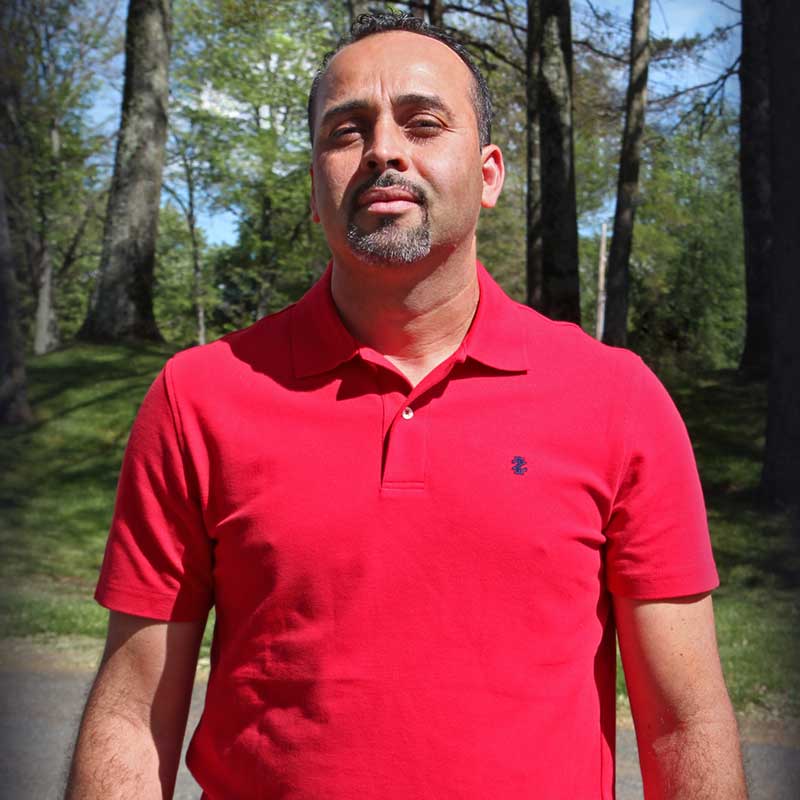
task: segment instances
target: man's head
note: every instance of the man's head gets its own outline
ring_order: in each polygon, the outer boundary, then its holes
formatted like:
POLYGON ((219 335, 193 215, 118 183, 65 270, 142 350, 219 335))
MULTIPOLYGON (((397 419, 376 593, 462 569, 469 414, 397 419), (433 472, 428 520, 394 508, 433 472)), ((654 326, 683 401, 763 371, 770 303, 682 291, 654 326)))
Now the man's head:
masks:
POLYGON ((453 50, 469 69, 473 77, 472 98, 481 146, 488 145, 491 141, 491 129, 493 110, 491 95, 485 78, 466 49, 455 39, 439 29, 429 25, 419 18, 409 14, 393 13, 384 13, 376 15, 363 14, 352 24, 350 33, 339 41, 335 49, 325 55, 321 67, 315 75, 309 93, 307 118, 312 147, 314 142, 315 108, 320 83, 332 58, 342 49, 366 37, 391 31, 406 31, 429 37, 441 42, 453 50))
POLYGON ((473 68, 451 44, 420 30, 418 19, 409 31, 399 23, 415 18, 394 15, 388 18, 398 24, 388 27, 384 17, 360 17, 361 34, 335 52, 316 78, 309 105, 313 144, 312 204, 315 220, 321 222, 336 260, 355 255, 359 260, 382 264, 415 263, 424 259, 434 251, 441 254, 472 247, 480 206, 493 206, 502 185, 502 157, 498 148, 486 142, 476 95, 478 85, 473 68))

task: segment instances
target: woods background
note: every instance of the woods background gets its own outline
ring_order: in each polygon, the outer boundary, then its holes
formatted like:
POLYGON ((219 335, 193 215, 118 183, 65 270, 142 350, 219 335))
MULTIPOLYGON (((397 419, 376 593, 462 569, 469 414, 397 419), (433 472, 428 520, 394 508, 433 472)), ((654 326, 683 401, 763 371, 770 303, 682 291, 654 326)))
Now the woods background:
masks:
POLYGON ((360 12, 392 8, 423 16, 464 42, 485 70, 495 101, 494 138, 507 157, 508 177, 501 203, 480 221, 479 250, 507 292, 553 318, 575 321, 608 343, 631 347, 665 378, 734 369, 742 381, 769 379, 769 408, 759 501, 767 507, 791 507, 800 498, 800 265, 797 137, 800 133, 800 11, 793 0, 706 0, 731 20, 700 35, 653 36, 653 12, 668 30, 674 3, 528 0, 399 3, 133 0, 127 8, 95 0, 8 0, 1 13, 0 158, 0 420, 16 426, 36 419, 26 391, 25 362, 74 341, 204 343, 297 299, 323 271, 328 255, 321 231, 310 222, 306 99, 311 76, 322 58, 360 12), (217 220, 226 220, 228 235, 220 240, 217 220), (604 292, 597 287, 602 263, 606 273, 604 292))

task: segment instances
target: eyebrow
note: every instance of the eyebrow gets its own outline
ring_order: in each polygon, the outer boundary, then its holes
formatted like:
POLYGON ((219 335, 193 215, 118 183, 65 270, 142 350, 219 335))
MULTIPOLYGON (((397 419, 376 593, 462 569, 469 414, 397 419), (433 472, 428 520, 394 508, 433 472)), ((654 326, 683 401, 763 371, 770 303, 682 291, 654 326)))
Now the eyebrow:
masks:
MULTIPOLYGON (((452 110, 440 96, 418 93, 407 93, 393 99, 393 105, 402 107, 413 105, 442 112, 448 116, 452 116, 452 110)), ((323 114, 320 124, 321 127, 325 125, 334 117, 357 111, 363 111, 371 108, 371 103, 366 100, 353 99, 332 107, 323 114)))

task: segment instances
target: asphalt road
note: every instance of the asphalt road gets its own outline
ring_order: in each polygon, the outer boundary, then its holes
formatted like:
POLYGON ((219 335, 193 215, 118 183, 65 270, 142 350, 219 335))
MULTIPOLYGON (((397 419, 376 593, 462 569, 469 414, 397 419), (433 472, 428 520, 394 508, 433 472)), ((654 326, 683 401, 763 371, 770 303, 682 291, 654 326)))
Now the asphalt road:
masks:
MULTIPOLYGON (((62 796, 69 756, 92 673, 85 669, 61 670, 44 663, 41 668, 27 666, 25 670, 0 667, 0 800, 56 800, 62 796)), ((760 741, 744 741, 746 771, 751 789, 750 800, 797 800, 800 796, 800 747, 765 740, 760 741)), ((633 731, 624 728, 618 731, 617 800, 642 800, 642 790, 633 731)), ((200 791, 182 763, 175 800, 198 800, 200 791)), ((190 727, 194 726, 199 715, 205 684, 198 680, 193 699, 190 727)))

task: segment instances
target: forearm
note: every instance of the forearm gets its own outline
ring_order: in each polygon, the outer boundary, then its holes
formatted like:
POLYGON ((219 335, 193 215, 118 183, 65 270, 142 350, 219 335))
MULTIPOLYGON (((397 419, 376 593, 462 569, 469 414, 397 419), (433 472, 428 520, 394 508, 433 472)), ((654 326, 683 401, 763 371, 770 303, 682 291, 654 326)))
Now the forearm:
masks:
POLYGON ((129 700, 117 697, 115 703, 103 689, 101 674, 90 696, 80 728, 66 794, 66 800, 159 800, 172 797, 180 752, 180 742, 171 741, 153 731, 147 719, 146 709, 137 709, 129 700))
POLYGON ((81 724, 65 800, 160 800, 172 796, 188 714, 199 645, 205 621, 168 623, 112 612, 103 662, 89 697, 81 724))
POLYGON ((129 721, 106 713, 102 718, 87 717, 81 728, 66 793, 66 800, 159 800, 165 797, 171 797, 171 788, 162 786, 158 755, 149 732, 134 725, 129 721))
POLYGON ((615 614, 620 640, 620 647, 637 736, 646 800, 746 800, 747 795, 738 738, 737 725, 725 684, 717 649, 711 597, 704 595, 658 601, 646 601, 624 598, 615 598, 615 614))
POLYGON ((647 800, 747 800, 747 794, 735 718, 731 710, 710 717, 675 725, 659 731, 644 730, 637 733, 645 796, 647 800))

